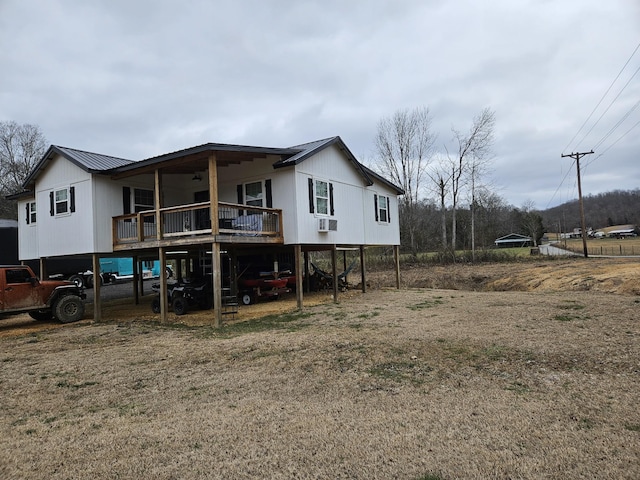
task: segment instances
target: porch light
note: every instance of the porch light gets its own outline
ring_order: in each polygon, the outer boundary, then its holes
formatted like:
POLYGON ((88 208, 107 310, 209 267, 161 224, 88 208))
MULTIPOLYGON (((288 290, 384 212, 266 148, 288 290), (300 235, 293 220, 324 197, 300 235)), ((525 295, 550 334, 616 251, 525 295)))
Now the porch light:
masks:
POLYGON ((192 181, 198 181, 198 182, 202 180, 202 178, 200 174, 199 173, 195 173, 192 179, 192 181))

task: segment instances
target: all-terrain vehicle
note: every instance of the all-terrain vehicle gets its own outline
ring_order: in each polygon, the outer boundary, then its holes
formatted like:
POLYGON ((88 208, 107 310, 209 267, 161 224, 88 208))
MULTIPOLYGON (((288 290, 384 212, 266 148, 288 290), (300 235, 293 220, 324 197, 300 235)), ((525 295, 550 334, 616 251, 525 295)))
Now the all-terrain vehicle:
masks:
MULTIPOLYGON (((176 315, 185 315, 191 308, 206 309, 210 309, 213 305, 213 297, 212 280, 210 274, 187 282, 178 282, 167 284, 168 302, 176 315)), ((155 313, 160 313, 160 287, 159 283, 154 283, 151 288, 159 294, 152 300, 152 311, 155 313)))
POLYGON ((36 320, 47 320, 56 319, 63 323, 75 322, 81 319, 84 315, 85 306, 83 301, 86 297, 84 291, 71 282, 53 280, 39 281, 29 266, 0 266, 0 315, 7 314, 27 313, 36 320))

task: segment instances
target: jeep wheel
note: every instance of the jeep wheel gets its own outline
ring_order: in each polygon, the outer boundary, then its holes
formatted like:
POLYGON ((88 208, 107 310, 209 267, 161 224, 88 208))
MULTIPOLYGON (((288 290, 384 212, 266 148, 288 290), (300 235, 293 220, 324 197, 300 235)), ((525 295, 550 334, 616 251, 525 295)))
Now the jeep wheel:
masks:
POLYGON ((69 279, 69 281, 75 283, 78 288, 83 288, 84 286, 84 281, 83 276, 75 274, 77 275, 72 275, 69 279))
POLYGON ((187 313, 188 309, 188 300, 183 297, 176 297, 172 302, 172 306, 173 310, 176 315, 183 315, 187 313))
POLYGON ((51 310, 34 310, 36 311, 32 311, 28 312, 30 316, 34 319, 38 321, 48 321, 52 320, 53 315, 51 310))
POLYGON ((54 310, 55 312, 55 316, 60 322, 65 323, 75 322, 81 319, 84 315, 84 303, 80 298, 74 295, 65 295, 56 302, 54 310))

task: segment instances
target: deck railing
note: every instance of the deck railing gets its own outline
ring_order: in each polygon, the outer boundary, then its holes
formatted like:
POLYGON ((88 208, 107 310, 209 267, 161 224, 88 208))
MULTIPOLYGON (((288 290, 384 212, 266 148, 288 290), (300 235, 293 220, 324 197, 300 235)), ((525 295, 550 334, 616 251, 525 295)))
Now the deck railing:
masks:
MULTIPOLYGON (((282 237, 282 210, 220 202, 218 202, 218 230, 220 235, 263 237, 282 237)), ((210 202, 192 204, 163 208, 159 210, 161 230, 160 239, 169 239, 175 237, 184 237, 208 235, 212 234, 210 214, 210 202)), ((158 240, 158 224, 155 210, 148 210, 137 213, 117 216, 112 219, 114 245, 158 240)))

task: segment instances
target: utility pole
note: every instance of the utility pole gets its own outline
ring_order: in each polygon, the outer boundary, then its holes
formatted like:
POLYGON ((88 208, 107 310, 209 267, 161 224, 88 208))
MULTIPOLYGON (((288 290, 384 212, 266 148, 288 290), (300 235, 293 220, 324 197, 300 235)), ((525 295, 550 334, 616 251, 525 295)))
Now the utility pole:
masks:
POLYGON ((586 224, 585 219, 583 202, 581 186, 580 163, 580 158, 586 155, 595 153, 592 150, 588 152, 566 154, 568 155, 561 154, 561 158, 568 157, 574 158, 576 160, 577 172, 577 177, 579 200, 580 211, 581 221, 581 230, 583 243, 583 247, 584 257, 588 259, 587 239, 586 224))

